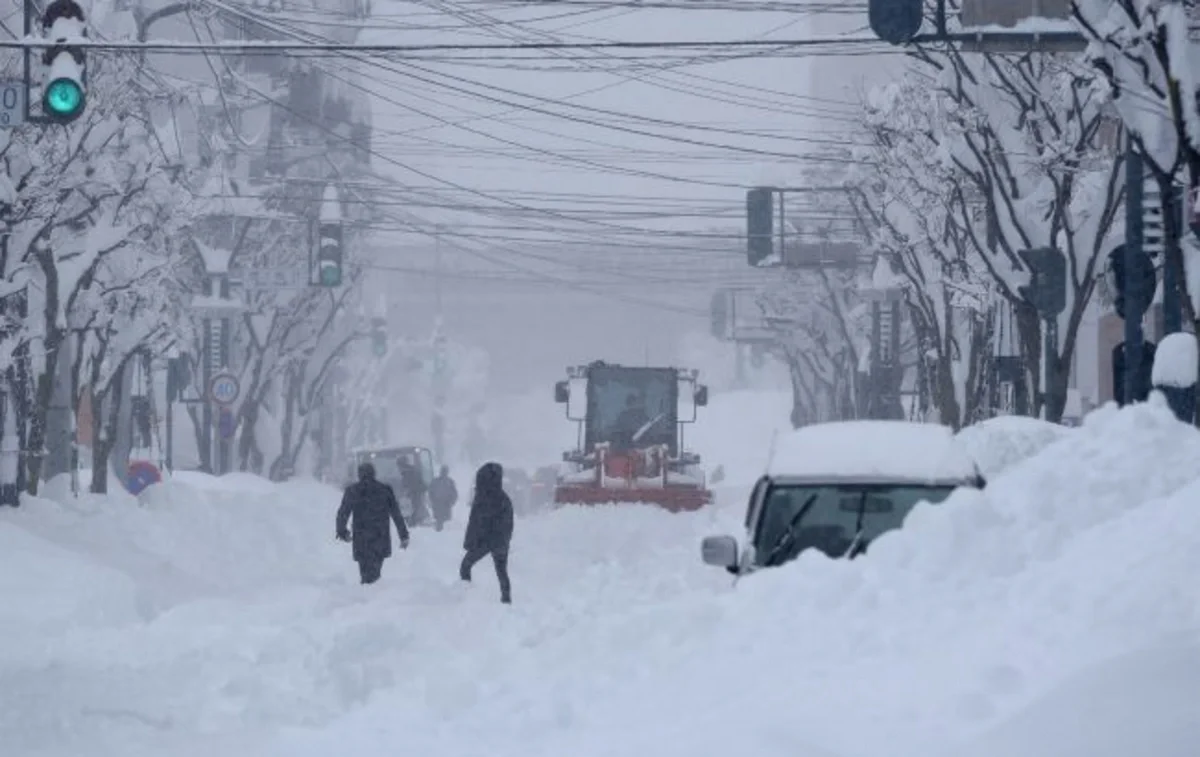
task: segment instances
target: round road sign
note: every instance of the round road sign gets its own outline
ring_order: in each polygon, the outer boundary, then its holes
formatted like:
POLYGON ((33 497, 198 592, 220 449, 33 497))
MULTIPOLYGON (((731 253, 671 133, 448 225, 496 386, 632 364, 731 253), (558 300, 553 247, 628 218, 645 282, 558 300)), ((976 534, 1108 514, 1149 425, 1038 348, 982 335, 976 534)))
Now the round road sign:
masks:
POLYGON ((134 460, 128 464, 126 487, 129 492, 135 495, 139 494, 151 485, 162 481, 161 471, 152 463, 144 460, 134 460))
POLYGON ((240 394, 240 385, 236 377, 227 373, 221 373, 211 379, 209 386, 209 398, 218 404, 227 405, 234 403, 240 394))

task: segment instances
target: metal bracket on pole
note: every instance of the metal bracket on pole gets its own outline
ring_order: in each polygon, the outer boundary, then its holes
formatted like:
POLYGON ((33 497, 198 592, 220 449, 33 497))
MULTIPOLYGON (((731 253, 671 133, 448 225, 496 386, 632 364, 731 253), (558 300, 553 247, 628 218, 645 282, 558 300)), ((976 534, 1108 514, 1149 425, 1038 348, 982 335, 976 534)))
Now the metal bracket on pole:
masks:
MULTIPOLYGON (((41 114, 35 114, 32 103, 33 99, 30 95, 32 91, 32 76, 33 50, 27 47, 22 50, 23 72, 22 79, 25 92, 24 105, 24 117, 26 122, 39 125, 49 125, 56 122, 41 114)), ((23 25, 24 38, 28 38, 33 34, 34 19, 38 14, 38 10, 35 4, 35 0, 24 0, 23 5, 24 14, 23 25)))

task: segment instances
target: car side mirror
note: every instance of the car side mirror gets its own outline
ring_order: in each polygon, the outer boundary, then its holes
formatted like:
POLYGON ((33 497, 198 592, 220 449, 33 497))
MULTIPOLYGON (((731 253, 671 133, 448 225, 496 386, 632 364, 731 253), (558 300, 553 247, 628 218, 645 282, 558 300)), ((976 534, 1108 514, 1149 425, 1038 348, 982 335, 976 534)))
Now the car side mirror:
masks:
POLYGON ((737 542, 733 537, 726 535, 712 536, 704 538, 701 545, 702 559, 707 564, 724 568, 735 573, 738 565, 738 547, 737 542))
POLYGON ((569 385, 567 381, 560 381, 555 384, 555 402, 559 404, 565 404, 569 402, 570 396, 569 385))
POLYGON ((701 385, 696 388, 694 395, 694 404, 698 407, 706 407, 708 403, 708 387, 704 385, 701 385))

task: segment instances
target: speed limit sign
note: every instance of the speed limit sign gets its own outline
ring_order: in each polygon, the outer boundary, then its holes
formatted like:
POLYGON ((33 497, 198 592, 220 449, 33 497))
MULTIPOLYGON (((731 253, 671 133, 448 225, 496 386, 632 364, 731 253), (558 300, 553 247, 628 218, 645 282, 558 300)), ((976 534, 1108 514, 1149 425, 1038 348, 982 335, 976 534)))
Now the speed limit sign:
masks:
POLYGON ((240 394, 240 384, 234 375, 227 373, 222 373, 213 377, 209 385, 209 397, 213 402, 223 405, 233 404, 238 398, 240 394))

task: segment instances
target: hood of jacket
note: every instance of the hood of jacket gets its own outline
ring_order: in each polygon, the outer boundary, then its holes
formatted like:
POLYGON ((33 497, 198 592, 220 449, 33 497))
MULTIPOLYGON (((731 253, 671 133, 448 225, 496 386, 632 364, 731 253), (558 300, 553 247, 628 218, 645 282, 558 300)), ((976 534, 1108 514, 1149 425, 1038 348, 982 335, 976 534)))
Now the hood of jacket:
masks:
POLYGON ((479 468, 476 475, 475 486, 475 490, 477 494, 484 493, 494 493, 502 491, 503 471, 502 467, 499 463, 493 462, 489 462, 479 468))

